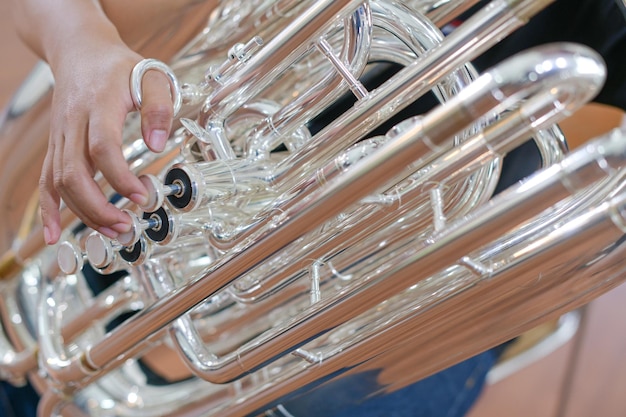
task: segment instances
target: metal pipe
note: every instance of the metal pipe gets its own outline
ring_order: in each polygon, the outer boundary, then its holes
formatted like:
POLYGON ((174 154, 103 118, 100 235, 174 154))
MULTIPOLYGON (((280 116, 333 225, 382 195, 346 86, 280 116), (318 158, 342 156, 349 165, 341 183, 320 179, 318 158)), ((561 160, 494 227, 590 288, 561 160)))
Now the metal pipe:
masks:
MULTIPOLYGON (((363 161, 316 193, 312 193, 310 201, 291 207, 281 215, 276 227, 268 230, 243 251, 231 254, 178 291, 163 298, 130 320, 127 325, 112 332, 107 338, 110 343, 100 343, 93 346, 86 354, 87 363, 95 369, 103 368, 112 358, 118 357, 135 344, 184 314, 188 310, 231 283, 233 279, 241 275, 297 238, 316 227, 320 222, 337 214, 385 183, 387 179, 396 175, 419 155, 430 148, 421 140, 425 137, 430 138, 452 136, 476 118, 476 111, 467 109, 468 104, 483 112, 490 111, 490 107, 500 106, 508 98, 506 94, 520 93, 498 85, 501 73, 494 77, 495 73, 486 73, 467 89, 448 103, 450 108, 460 107, 452 118, 446 105, 436 109, 422 121, 422 128, 415 128, 401 135, 371 158, 363 161), (493 92, 502 92, 502 96, 494 98, 493 92)), ((582 59, 585 66, 596 65, 594 59, 579 54, 584 49, 575 48, 575 59, 582 59)), ((513 74, 518 72, 521 61, 510 60, 506 64, 513 74)), ((591 57, 597 56, 591 52, 591 57)))
MULTIPOLYGON (((420 97, 448 74, 484 52, 504 37, 525 24, 531 16, 555 0, 495 0, 474 15, 442 41, 441 45, 421 59, 406 67, 390 79, 385 84, 368 95, 367 104, 354 107, 342 114, 316 135, 294 154, 282 161, 277 168, 280 177, 276 179, 277 183, 283 178, 307 178, 306 172, 315 169, 322 163, 341 151, 347 144, 356 143, 366 133, 383 123, 391 112, 399 111, 420 97)), ((238 234, 223 237, 209 236, 212 245, 223 250, 230 249, 249 238, 266 226, 273 217, 271 212, 286 210, 296 199, 291 199, 270 208, 256 217, 267 221, 257 221, 238 234)), ((284 181, 285 195, 297 195, 304 184, 291 181, 284 181)))

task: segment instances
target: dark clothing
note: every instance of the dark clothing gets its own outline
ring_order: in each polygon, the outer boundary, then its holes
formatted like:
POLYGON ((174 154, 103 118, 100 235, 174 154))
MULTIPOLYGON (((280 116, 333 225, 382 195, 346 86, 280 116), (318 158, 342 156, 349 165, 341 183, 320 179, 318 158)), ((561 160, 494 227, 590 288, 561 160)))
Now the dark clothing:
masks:
MULTIPOLYGON (((558 0, 537 15, 526 25, 518 30, 473 62, 479 70, 483 70, 516 53, 538 45, 555 42, 572 42, 586 45, 598 52, 604 59, 607 67, 607 80, 602 90, 593 101, 610 105, 626 110, 626 8, 621 0, 558 0)), ((488 2, 481 2, 482 6, 488 2)))

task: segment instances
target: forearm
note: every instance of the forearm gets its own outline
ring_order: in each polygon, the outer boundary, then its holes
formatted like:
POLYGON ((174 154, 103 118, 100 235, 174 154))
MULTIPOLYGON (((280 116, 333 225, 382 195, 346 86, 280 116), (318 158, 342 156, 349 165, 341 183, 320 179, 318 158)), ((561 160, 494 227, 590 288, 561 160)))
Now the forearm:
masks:
POLYGON ((57 0, 53 1, 43 0, 11 0, 13 16, 19 34, 22 39, 38 56, 51 64, 65 55, 65 51, 73 45, 87 40, 91 37, 98 37, 121 42, 116 28, 103 12, 98 2, 94 0, 57 0))
MULTIPOLYGON (((111 203, 94 180, 95 172, 99 172, 119 194, 141 206, 147 198, 147 190, 129 168, 122 151, 123 129, 128 113, 135 109, 131 94, 129 80, 133 68, 145 57, 167 61, 203 29, 217 0, 103 0, 99 3, 95 0, 11 0, 18 31, 26 43, 43 59, 49 63, 55 82, 51 108, 49 144, 40 179, 40 204, 46 244, 55 244, 61 236, 60 200, 89 227, 113 238, 130 230, 130 217, 111 203)), ((148 149, 158 153, 164 149, 172 124, 172 103, 170 87, 165 76, 156 71, 149 71, 142 80, 141 132, 148 149)))
POLYGON ((18 32, 24 41, 35 53, 48 62, 54 62, 57 56, 64 57, 66 48, 70 48, 77 43, 98 38, 111 42, 123 42, 132 49, 144 56, 167 60, 200 31, 206 23, 210 13, 216 6, 219 0, 136 0, 132 2, 125 0, 103 0, 99 2, 95 0, 10 0, 18 32))
POLYGON ((125 0, 101 0, 102 6, 105 12, 118 29, 122 38, 131 48, 144 56, 161 59, 167 61, 173 54, 177 52, 206 26, 210 14, 217 5, 220 0, 136 0, 132 2, 125 0))

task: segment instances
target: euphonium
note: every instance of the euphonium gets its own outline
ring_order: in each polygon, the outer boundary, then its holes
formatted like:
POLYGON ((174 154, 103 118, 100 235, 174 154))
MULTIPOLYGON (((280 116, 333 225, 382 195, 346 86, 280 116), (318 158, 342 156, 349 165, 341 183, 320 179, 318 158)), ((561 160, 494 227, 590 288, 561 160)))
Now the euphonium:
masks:
MULTIPOLYGON (((9 136, 26 136, 18 114, 25 92, 19 93, 3 124, 3 157, 12 164, 4 164, 2 198, 7 202, 2 281, 1 377, 17 383, 28 377, 42 395, 38 415, 151 416, 259 415, 288 396, 365 373, 377 375, 371 394, 396 390, 513 337, 547 319, 582 305, 622 281, 621 237, 626 230, 626 200, 622 168, 626 162, 626 134, 617 130, 569 154, 556 123, 595 96, 604 81, 604 67, 597 53, 572 43, 548 45, 516 55, 478 76, 469 62, 544 8, 550 0, 495 0, 445 37, 438 28, 475 1, 281 1, 225 2, 210 16, 208 29, 186 46, 169 66, 148 59, 137 66, 131 82, 137 106, 141 106, 141 76, 150 68, 169 75, 180 123, 164 156, 153 156, 137 138, 137 118, 129 117, 124 148, 129 163, 152 192, 152 201, 143 208, 110 194, 133 217, 133 230, 115 241, 87 229, 66 212, 63 242, 51 248, 43 246, 33 204, 11 182, 20 174, 27 183, 35 155, 8 146, 9 136), (531 138, 542 156, 543 170, 494 196, 504 155, 531 138), (145 375, 151 357, 165 349, 189 369, 190 377, 153 383, 145 375), (421 114, 393 118, 431 92, 441 104, 421 114), (229 11, 235 3, 248 5, 238 18, 241 30, 235 30, 229 11), (20 230, 13 228, 17 211, 23 214, 20 230)), ((31 144, 32 153, 44 150, 31 144)))

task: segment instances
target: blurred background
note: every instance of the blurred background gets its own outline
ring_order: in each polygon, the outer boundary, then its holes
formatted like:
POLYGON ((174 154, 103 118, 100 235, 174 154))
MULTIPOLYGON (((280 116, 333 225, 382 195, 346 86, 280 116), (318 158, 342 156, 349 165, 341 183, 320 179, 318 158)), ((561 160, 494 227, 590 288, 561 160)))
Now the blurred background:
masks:
MULTIPOLYGON (((626 417, 626 304, 626 285, 622 285, 577 311, 564 317, 560 321, 546 324, 523 336, 503 364, 496 368, 483 395, 469 417, 596 417, 626 417)), ((0 0, 0 106, 5 107, 13 93, 38 59, 21 43, 15 31, 7 0, 0 0)), ((561 125, 572 147, 578 146, 586 140, 623 123, 623 113, 619 110, 599 105, 590 105, 561 125)))

